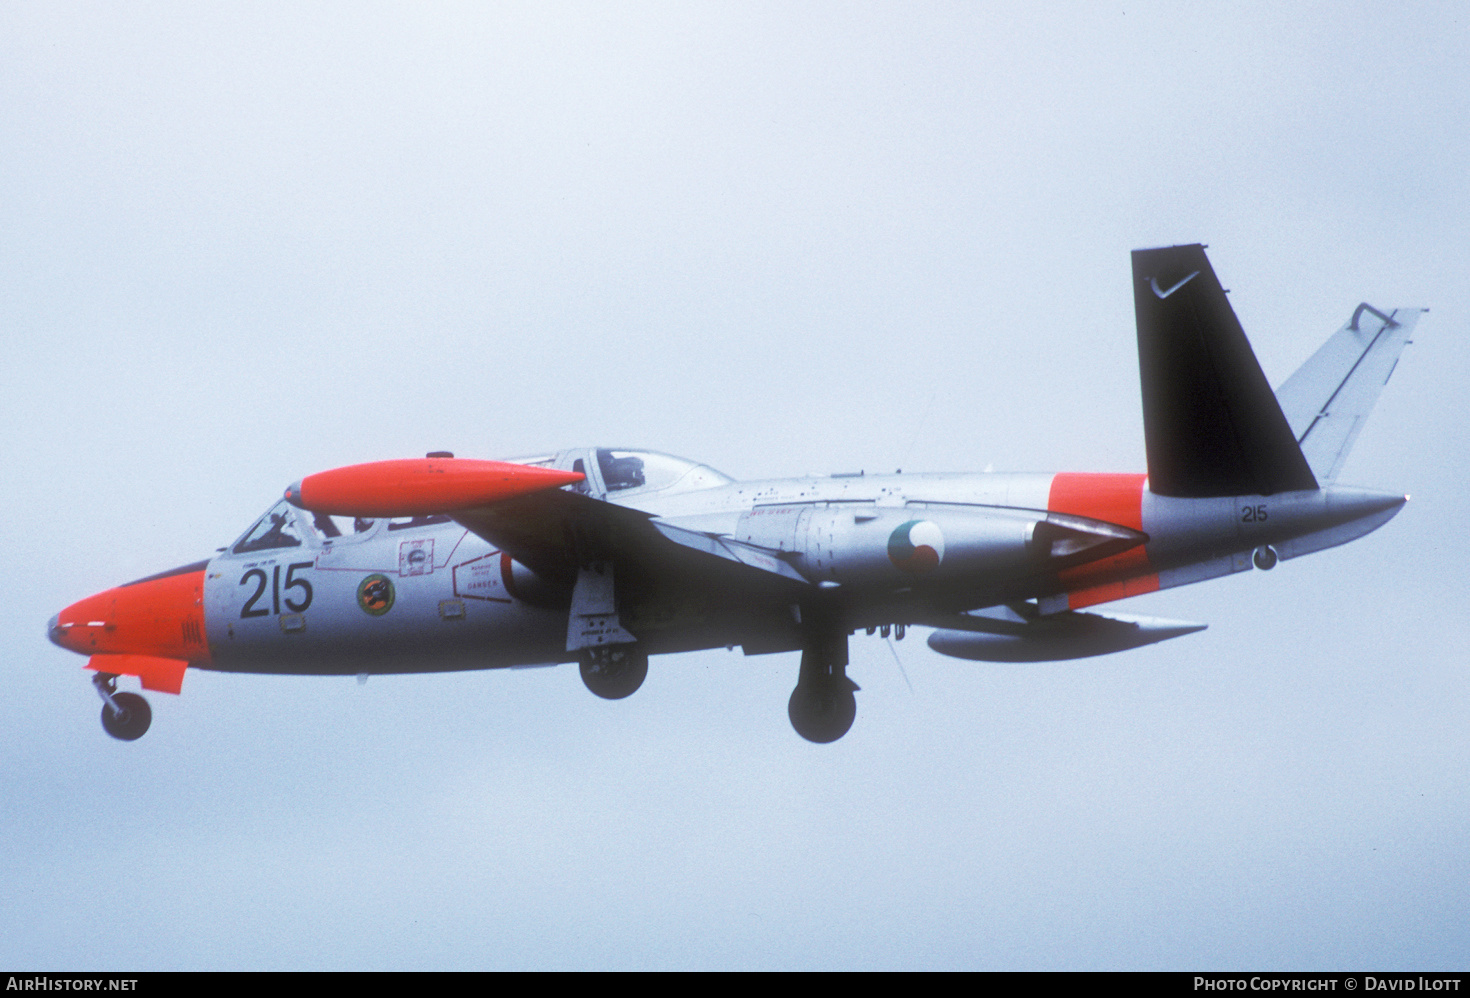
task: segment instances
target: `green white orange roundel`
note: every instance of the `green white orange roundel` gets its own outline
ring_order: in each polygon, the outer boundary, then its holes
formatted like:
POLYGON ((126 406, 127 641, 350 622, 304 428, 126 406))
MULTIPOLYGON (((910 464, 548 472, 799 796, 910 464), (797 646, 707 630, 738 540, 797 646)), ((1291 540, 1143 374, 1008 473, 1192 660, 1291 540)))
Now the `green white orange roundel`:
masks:
POLYGON ((893 531, 888 540, 888 554, 891 561, 904 572, 917 573, 931 571, 941 563, 944 555, 944 538, 938 525, 928 520, 912 520, 902 524, 893 531))

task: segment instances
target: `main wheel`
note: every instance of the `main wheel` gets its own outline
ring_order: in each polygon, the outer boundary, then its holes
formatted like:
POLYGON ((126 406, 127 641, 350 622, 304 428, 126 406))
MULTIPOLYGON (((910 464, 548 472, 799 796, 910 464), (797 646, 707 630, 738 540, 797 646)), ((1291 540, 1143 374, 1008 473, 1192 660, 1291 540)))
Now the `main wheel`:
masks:
POLYGON ((584 653, 580 662, 580 673, 584 683, 590 691, 601 698, 613 700, 625 698, 638 690, 646 677, 648 669, 648 656, 630 645, 617 645, 592 649, 584 653))
POLYGON ((115 713, 111 704, 104 703, 101 714, 101 721, 105 731, 111 736, 120 740, 131 741, 140 738, 148 729, 151 723, 151 709, 146 699, 139 695, 127 692, 112 694, 115 703, 122 709, 115 713))
POLYGON ((837 740, 848 732, 855 720, 856 702, 854 692, 825 685, 810 688, 798 687, 794 689, 788 704, 788 715, 792 725, 799 735, 811 742, 823 744, 837 740))

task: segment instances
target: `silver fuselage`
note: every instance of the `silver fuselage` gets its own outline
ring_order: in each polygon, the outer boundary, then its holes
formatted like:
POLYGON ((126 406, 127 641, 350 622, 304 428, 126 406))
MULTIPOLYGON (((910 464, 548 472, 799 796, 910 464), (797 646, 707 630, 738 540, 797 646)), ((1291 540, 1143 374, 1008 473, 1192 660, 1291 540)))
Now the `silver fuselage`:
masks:
MULTIPOLYGON (((1143 477, 992 473, 863 475, 734 482, 712 473, 683 489, 610 489, 592 475, 584 489, 595 498, 640 510, 673 528, 766 552, 852 630, 892 623, 941 625, 949 615, 1027 599, 1045 614, 1248 570, 1252 551, 1270 545, 1283 559, 1340 544, 1374 530, 1397 512, 1405 497, 1342 487, 1267 496, 1184 499, 1153 495, 1143 477), (1146 542, 1124 553, 1058 570, 1036 556, 1036 524, 1066 514, 1114 524, 1147 534, 1146 542), (911 535, 939 549, 916 561, 900 543, 911 535)), ((288 510, 296 544, 263 550, 225 548, 205 567, 203 597, 209 659, 193 665, 228 671, 329 674, 438 671, 552 664, 577 658, 568 647, 569 588, 543 579, 458 522, 417 523, 377 520, 360 532, 324 536, 301 510, 288 510)), ((684 586, 674 590, 622 589, 617 600, 623 625, 649 653, 739 645, 750 654, 799 648, 806 597, 733 598, 712 587, 684 586)), ((565 451, 545 463, 568 468, 590 451, 565 451)))

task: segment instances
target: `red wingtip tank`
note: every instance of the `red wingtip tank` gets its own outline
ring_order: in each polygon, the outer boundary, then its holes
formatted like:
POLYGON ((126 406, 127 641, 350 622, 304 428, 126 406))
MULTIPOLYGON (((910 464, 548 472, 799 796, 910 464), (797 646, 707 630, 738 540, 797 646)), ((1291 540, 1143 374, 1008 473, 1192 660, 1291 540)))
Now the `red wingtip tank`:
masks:
POLYGON ((569 485, 584 479, 582 473, 495 461, 446 458, 423 458, 380 461, 343 467, 311 475, 287 487, 285 499, 300 508, 333 515, 368 517, 415 516, 439 514, 480 506, 534 492, 569 485))

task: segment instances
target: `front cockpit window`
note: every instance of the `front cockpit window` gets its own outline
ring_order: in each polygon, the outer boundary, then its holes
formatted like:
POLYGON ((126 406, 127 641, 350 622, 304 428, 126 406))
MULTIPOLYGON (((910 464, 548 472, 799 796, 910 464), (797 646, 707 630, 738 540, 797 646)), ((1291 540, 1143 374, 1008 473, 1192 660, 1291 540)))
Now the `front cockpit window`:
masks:
POLYGON ((232 552, 238 554, 287 548, 300 547, 304 541, 296 524, 293 507, 283 501, 278 503, 233 545, 232 552))
POLYGON ((304 547, 319 548, 366 539, 382 521, 351 516, 333 515, 299 509, 286 502, 278 502, 228 549, 233 555, 304 547))

